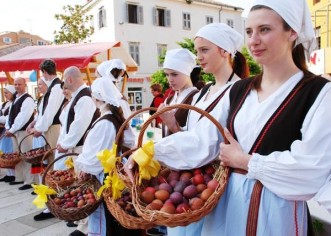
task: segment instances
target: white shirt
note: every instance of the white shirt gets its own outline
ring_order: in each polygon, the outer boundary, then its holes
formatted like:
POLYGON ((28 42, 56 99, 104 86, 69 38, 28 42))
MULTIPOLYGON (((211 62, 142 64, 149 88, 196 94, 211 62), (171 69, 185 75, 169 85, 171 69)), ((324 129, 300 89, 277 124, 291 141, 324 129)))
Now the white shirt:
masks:
MULTIPOLYGON (((84 143, 82 153, 78 157, 75 162, 78 167, 78 169, 86 173, 91 173, 89 174, 97 175, 103 172, 103 168, 100 163, 96 156, 99 151, 106 149, 111 149, 116 137, 116 131, 115 127, 112 122, 107 121, 109 120, 104 119, 95 124, 95 126, 89 131, 84 143)), ((112 114, 111 112, 107 112, 104 114, 112 114)), ((96 122, 100 119, 99 118, 96 122)))
MULTIPOLYGON (((65 133, 64 134, 63 138, 59 143, 63 149, 67 149, 74 148, 85 133, 92 120, 94 113, 96 109, 95 105, 91 97, 87 96, 82 96, 77 102, 74 108, 75 114, 74 120, 71 124, 68 132, 66 131, 67 127, 68 116, 69 112, 65 113, 66 117, 65 120, 66 120, 65 124, 62 124, 65 133)), ((83 85, 77 89, 73 94, 72 92, 72 97, 70 101, 67 105, 69 111, 72 103, 79 92, 87 86, 83 85)))
MULTIPOLYGON (((172 99, 168 105, 172 105, 179 104, 183 103, 184 99, 192 92, 198 89, 195 87, 190 87, 188 88, 187 88, 180 93, 177 91, 176 90, 172 99)), ((165 126, 165 131, 166 137, 169 133, 169 131, 167 126, 165 126)), ((172 110, 173 113, 175 113, 177 109, 176 110, 172 110)))
MULTIPOLYGON (((60 108, 63 102, 64 98, 60 84, 55 84, 57 85, 54 85, 50 92, 48 102, 43 115, 41 111, 40 114, 34 127, 38 131, 42 132, 46 132, 52 124, 53 121, 56 114, 60 108)), ((43 99, 41 102, 43 103, 43 99)), ((52 83, 51 81, 48 82, 52 83)))
MULTIPOLYGON (((301 131, 302 133, 302 140, 297 140, 293 142, 289 151, 279 152, 273 152, 267 156, 263 156, 256 153, 253 154, 248 166, 248 171, 247 178, 260 180, 264 186, 277 195, 288 200, 307 200, 314 196, 330 174, 331 160, 331 145, 329 141, 331 134, 331 126, 328 124, 331 119, 331 109, 328 107, 331 102, 331 82, 324 86, 311 107, 304 120, 301 131)), ((192 131, 177 133, 158 142, 155 146, 155 157, 162 162, 173 168, 180 169, 190 169, 207 164, 218 157, 219 149, 219 144, 223 139, 210 121, 203 117, 192 131)), ((286 82, 266 100, 260 103, 257 98, 257 93, 253 91, 249 94, 237 115, 234 124, 236 134, 243 150, 247 153, 250 149, 257 136, 271 115, 303 76, 302 72, 295 75, 286 82)), ((220 123, 224 127, 226 123, 230 101, 229 100, 229 90, 224 96, 211 113, 220 123)))
MULTIPOLYGON (((6 119, 6 123, 5 128, 9 130, 10 133, 14 133, 22 128, 29 120, 33 114, 34 113, 35 105, 36 107, 34 100, 30 97, 27 97, 23 102, 20 111, 14 119, 13 123, 10 129, 9 124, 9 119, 6 119)), ((10 111, 12 107, 16 102, 16 101, 24 95, 27 93, 25 93, 15 99, 14 103, 11 105, 10 109, 10 111)))
MULTIPOLYGON (((129 148, 134 148, 136 145, 136 139, 134 131, 134 129, 129 125, 127 129, 125 131, 124 129, 123 142, 124 146, 128 147, 129 148)), ((119 101, 122 109, 124 118, 126 119, 131 115, 131 111, 129 105, 127 101, 123 99, 120 99, 119 101)))
POLYGON ((323 187, 322 187, 314 198, 314 200, 318 202, 321 205, 327 209, 330 214, 331 214, 331 175, 330 175, 327 181, 323 187))

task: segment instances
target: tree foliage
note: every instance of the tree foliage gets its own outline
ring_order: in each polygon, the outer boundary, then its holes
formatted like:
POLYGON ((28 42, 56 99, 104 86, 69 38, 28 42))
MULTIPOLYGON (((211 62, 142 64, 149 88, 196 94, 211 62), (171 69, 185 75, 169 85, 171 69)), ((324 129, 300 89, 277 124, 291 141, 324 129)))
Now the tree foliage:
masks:
POLYGON ((64 22, 59 31, 54 31, 55 37, 55 44, 77 43, 85 41, 88 38, 94 33, 94 29, 92 26, 88 27, 85 26, 93 19, 93 15, 86 15, 88 9, 83 9, 83 6, 77 5, 73 6, 67 5, 63 7, 65 14, 55 14, 55 19, 64 22))
POLYGON ((241 51, 244 56, 246 59, 247 63, 249 67, 250 72, 250 76, 253 76, 257 74, 261 73, 262 70, 259 64, 257 64, 253 58, 249 53, 248 49, 245 47, 243 47, 242 51, 241 51))

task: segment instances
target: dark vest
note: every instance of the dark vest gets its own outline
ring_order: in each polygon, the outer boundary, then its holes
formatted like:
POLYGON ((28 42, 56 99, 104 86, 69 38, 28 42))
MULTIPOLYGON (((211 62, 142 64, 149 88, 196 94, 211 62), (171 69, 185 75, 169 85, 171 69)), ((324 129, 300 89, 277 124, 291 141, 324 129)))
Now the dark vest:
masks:
MULTIPOLYGON (((300 130, 307 113, 315 101, 316 98, 323 87, 323 86, 329 81, 321 77, 311 77, 310 75, 306 75, 295 87, 268 121, 255 142, 253 146, 256 146, 257 142, 260 142, 258 147, 253 148, 256 150, 250 150, 263 155, 267 155, 274 151, 281 151, 290 150, 291 143, 295 140, 301 140, 302 136, 300 130), (272 119, 272 124, 270 127, 266 127, 267 125, 272 119), (259 141, 262 137, 263 142, 259 141)), ((230 109, 227 123, 227 127, 237 140, 234 130, 234 119, 251 89, 252 79, 246 79, 236 82, 232 87, 230 93, 230 109)))
MULTIPOLYGON (((43 115, 45 111, 48 104, 49 97, 51 93, 52 88, 57 84, 61 84, 61 80, 59 78, 55 78, 52 82, 48 88, 47 92, 45 93, 43 97, 44 97, 43 102, 42 115, 43 115)), ((61 105, 58 110, 53 119, 52 125, 59 124, 60 124, 59 115, 60 117, 61 109, 63 105, 66 101, 66 99, 64 99, 61 105)))
MULTIPOLYGON (((224 89, 222 93, 204 110, 209 113, 215 108, 215 107, 221 99, 225 94, 227 90, 232 86, 230 85, 228 85, 228 87, 224 89)), ((194 105, 197 104, 208 91, 213 84, 211 83, 206 85, 201 89, 201 90, 200 94, 194 105)), ((200 120, 203 116, 202 114, 199 119, 200 120)))
POLYGON ((8 102, 7 100, 6 102, 2 103, 1 108, 0 115, 3 116, 7 116, 9 112, 9 105, 3 113, 2 111, 8 102))
MULTIPOLYGON (((17 115, 20 113, 21 109, 21 107, 25 99, 29 97, 32 98, 29 94, 26 93, 20 97, 17 101, 13 101, 13 103, 10 110, 8 120, 9 127, 11 128, 17 115)), ((26 124, 18 131, 22 131, 26 129, 29 124, 33 121, 34 115, 33 113, 30 118, 26 124)))
MULTIPOLYGON (((182 127, 186 125, 188 115, 189 111, 188 109, 177 109, 175 113, 175 118, 179 125, 182 127)), ((191 105, 194 95, 200 91, 197 90, 193 90, 187 95, 181 103, 182 104, 186 104, 191 105)), ((166 99, 166 104, 170 104, 174 96, 173 94, 166 99)), ((163 138, 165 135, 165 127, 166 126, 162 125, 162 132, 163 138)), ((169 129, 168 132, 170 136, 172 133, 169 129)))
MULTIPOLYGON (((68 113, 68 117, 66 131, 68 134, 70 127, 71 123, 73 122, 75 117, 75 113, 74 108, 80 98, 84 96, 88 96, 91 97, 91 93, 90 89, 86 87, 80 91, 74 99, 69 109, 68 113)), ((97 108, 88 127, 84 134, 76 145, 76 146, 80 146, 84 144, 84 138, 86 133, 94 122, 99 116, 100 114, 98 109, 97 108)))

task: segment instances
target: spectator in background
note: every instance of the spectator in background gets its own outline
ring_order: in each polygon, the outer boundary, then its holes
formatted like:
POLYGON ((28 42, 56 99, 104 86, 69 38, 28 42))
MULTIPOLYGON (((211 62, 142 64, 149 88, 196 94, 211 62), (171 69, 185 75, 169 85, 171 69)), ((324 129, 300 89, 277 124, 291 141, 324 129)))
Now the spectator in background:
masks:
MULTIPOLYGON (((162 86, 159 84, 154 84, 150 86, 151 92, 154 97, 152 102, 150 106, 151 107, 153 107, 158 108, 163 101, 164 101, 164 97, 162 93, 162 86)), ((159 127, 162 122, 161 118, 157 117, 156 120, 155 127, 159 127)), ((154 111, 150 111, 149 114, 152 115, 156 112, 154 111)))

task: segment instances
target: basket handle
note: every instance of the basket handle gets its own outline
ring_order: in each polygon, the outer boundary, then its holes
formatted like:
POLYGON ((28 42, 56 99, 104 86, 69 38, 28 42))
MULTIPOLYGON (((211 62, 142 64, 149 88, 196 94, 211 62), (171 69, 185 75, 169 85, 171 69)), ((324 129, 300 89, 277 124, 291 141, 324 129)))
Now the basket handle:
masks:
POLYGON ((46 159, 47 155, 57 149, 56 147, 51 149, 50 149, 45 152, 42 159, 41 160, 41 166, 43 166, 43 161, 46 159))
POLYGON ((164 113, 173 109, 186 109, 193 110, 199 113, 203 116, 205 116, 213 123, 214 123, 217 128, 220 132, 223 137, 225 142, 227 142, 227 140, 224 134, 224 130, 221 124, 211 115, 207 112, 206 111, 194 106, 186 104, 177 104, 173 105, 167 106, 158 111, 154 114, 142 125, 138 138, 138 147, 140 147, 142 146, 143 138, 145 132, 148 127, 148 126, 155 118, 164 113))
MULTIPOLYGON (((21 148, 22 142, 28 137, 34 134, 32 133, 27 135, 20 141, 18 148, 19 148, 19 152, 22 153, 21 148)), ((44 139, 47 146, 50 146, 46 139, 44 135, 42 135, 40 136, 44 138, 42 139, 44 139)))
POLYGON ((63 158, 69 156, 77 156, 80 154, 76 153, 67 153, 65 154, 60 156, 54 160, 50 163, 48 165, 43 173, 42 178, 42 184, 45 184, 45 180, 47 173, 49 170, 54 164, 54 163, 63 158))
MULTIPOLYGON (((115 140, 115 144, 117 144, 118 146, 121 137, 124 131, 129 123, 133 118, 139 114, 140 114, 146 111, 157 111, 157 108, 153 107, 146 107, 148 108, 143 108, 139 110, 132 113, 123 123, 120 127, 117 133, 115 140)), ((117 147, 116 153, 118 156, 118 149, 117 147)))

